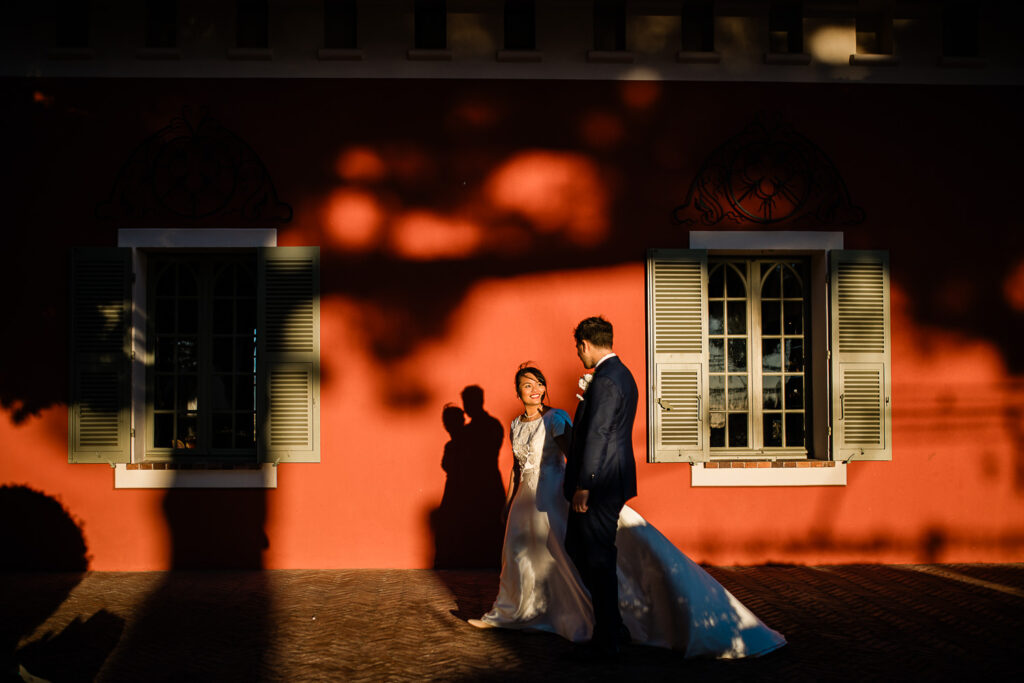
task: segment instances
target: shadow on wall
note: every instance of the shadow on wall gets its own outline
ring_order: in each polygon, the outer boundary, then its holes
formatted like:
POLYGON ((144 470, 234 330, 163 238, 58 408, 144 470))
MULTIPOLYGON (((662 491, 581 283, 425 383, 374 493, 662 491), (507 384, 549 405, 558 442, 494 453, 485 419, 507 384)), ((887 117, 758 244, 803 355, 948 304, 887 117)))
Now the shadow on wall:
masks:
POLYGON ((449 403, 442 411, 442 422, 451 439, 445 444, 441 465, 447 477, 440 506, 430 513, 430 524, 435 540, 434 568, 442 569, 463 568, 482 568, 495 569, 499 567, 504 528, 502 514, 505 498, 505 491, 497 462, 505 431, 499 421, 483 409, 484 391, 478 386, 467 386, 462 393, 463 409, 449 403))
POLYGON ((171 569, 138 610, 130 633, 103 674, 113 680, 261 680, 266 670, 265 656, 269 648, 271 597, 263 570, 263 553, 269 545, 264 529, 266 514, 266 492, 261 489, 200 489, 170 488, 164 499, 163 508, 171 539, 171 569), (224 593, 223 582, 196 581, 189 570, 235 570, 241 590, 224 593), (147 656, 147 651, 158 648, 161 656, 147 656), (175 669, 168 671, 166 662, 175 662, 175 669))
POLYGON ((124 625, 123 619, 103 609, 85 619, 77 618, 58 633, 50 632, 18 649, 21 640, 32 635, 58 608, 82 579, 89 563, 86 545, 79 525, 57 500, 27 487, 4 485, 0 490, 0 571, 8 575, 0 580, 0 670, 5 674, 13 674, 20 667, 47 680, 92 680, 120 640, 124 625), (25 582, 17 580, 17 576, 30 573, 25 582))

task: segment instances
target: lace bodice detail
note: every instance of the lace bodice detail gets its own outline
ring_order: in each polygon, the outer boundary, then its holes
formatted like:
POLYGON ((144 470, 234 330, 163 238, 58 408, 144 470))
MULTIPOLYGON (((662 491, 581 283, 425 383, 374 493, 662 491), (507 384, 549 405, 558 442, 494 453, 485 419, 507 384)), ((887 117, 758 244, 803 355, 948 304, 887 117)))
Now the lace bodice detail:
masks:
POLYGON ((517 464, 523 473, 545 466, 563 467, 564 458, 554 438, 565 433, 572 426, 568 416, 563 410, 550 409, 540 419, 532 421, 522 421, 518 416, 512 423, 510 430, 513 452, 517 464))

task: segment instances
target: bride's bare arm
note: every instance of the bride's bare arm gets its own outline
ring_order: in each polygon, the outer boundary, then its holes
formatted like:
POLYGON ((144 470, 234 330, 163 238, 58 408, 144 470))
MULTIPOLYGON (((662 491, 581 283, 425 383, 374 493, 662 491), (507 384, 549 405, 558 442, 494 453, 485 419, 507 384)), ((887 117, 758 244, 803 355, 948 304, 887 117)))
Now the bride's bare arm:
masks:
POLYGON ((515 461, 510 471, 510 477, 507 489, 506 500, 503 512, 503 519, 507 518, 509 510, 517 489, 519 480, 518 473, 518 464, 515 461))

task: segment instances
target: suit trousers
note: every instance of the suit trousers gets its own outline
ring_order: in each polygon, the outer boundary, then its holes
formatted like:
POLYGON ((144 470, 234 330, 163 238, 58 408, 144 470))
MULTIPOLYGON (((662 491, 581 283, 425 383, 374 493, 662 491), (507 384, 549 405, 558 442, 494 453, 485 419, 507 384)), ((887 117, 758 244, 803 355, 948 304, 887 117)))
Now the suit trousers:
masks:
POLYGON ((619 516, 624 504, 622 500, 603 498, 599 503, 588 503, 588 512, 581 514, 569 510, 565 543, 567 552, 579 571, 583 583, 590 593, 594 610, 595 624, 593 639, 595 645, 617 648, 618 640, 622 622, 618 604, 617 553, 615 542, 619 516))

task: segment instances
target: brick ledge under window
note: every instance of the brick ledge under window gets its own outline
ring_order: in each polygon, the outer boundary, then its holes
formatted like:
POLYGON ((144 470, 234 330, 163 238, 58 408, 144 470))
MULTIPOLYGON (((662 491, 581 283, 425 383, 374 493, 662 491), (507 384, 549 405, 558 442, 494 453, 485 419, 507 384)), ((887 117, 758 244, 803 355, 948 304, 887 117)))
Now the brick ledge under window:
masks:
POLYGON ((179 463, 157 462, 144 462, 138 463, 130 463, 125 466, 127 470, 173 470, 177 471, 188 470, 257 470, 261 469, 261 463, 219 463, 215 462, 203 463, 179 463))
POLYGON ((820 467, 835 467, 835 461, 811 460, 779 460, 775 461, 759 460, 720 460, 705 463, 704 466, 709 469, 750 468, 797 468, 820 467))

